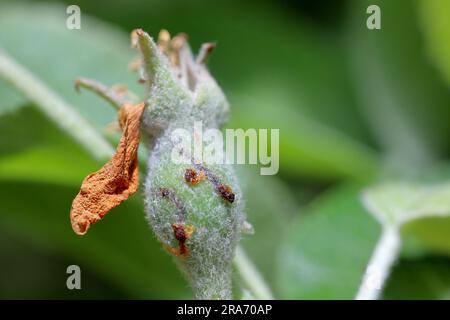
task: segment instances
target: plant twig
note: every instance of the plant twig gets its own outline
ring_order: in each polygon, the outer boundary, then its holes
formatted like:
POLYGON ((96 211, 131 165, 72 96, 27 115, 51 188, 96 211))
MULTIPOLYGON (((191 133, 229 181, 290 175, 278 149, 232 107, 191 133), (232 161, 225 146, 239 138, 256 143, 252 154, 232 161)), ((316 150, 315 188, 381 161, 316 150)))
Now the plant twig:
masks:
POLYGON ((273 296, 268 286, 265 282, 261 275, 249 258, 242 247, 239 244, 236 250, 234 261, 234 264, 239 273, 241 278, 251 293, 256 299, 267 300, 272 300, 273 296))
POLYGON ((71 106, 39 79, 30 72, 7 55, 4 51, 0 50, 0 75, 13 85, 41 110, 45 115, 71 136, 93 156, 96 160, 104 160, 109 158, 113 155, 114 150, 107 140, 102 137, 83 117, 76 112, 74 107, 71 106))
POLYGON ((401 240, 397 226, 386 226, 383 227, 382 234, 371 257, 365 273, 362 282, 355 299, 358 300, 374 300, 378 299, 384 284, 389 276, 392 267, 398 256, 401 246, 401 240))
POLYGON ((107 87, 100 82, 99 81, 82 77, 78 77, 75 81, 75 87, 78 92, 81 87, 88 89, 102 97, 112 105, 116 109, 114 110, 119 110, 126 102, 131 103, 131 102, 118 95, 113 89, 107 87))

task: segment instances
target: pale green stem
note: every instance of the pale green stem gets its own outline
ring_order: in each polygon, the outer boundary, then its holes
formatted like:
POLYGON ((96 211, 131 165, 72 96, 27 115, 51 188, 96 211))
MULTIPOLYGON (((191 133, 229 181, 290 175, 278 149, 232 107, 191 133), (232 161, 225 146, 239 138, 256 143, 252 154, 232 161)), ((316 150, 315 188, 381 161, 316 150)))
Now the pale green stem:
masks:
MULTIPOLYGON (((4 78, 17 88, 21 92, 43 112, 47 116, 85 148, 95 159, 100 160, 109 159, 114 153, 114 149, 108 141, 80 115, 75 111, 76 109, 65 101, 56 93, 29 71, 15 61, 0 49, 0 76, 4 78)), ((271 292, 256 268, 247 256, 242 248, 238 247, 236 251, 236 255, 234 263, 242 279, 254 297, 258 299, 273 299, 271 292)))
POLYGON ((50 119, 71 136, 93 156, 96 160, 102 160, 110 158, 114 151, 110 144, 86 120, 75 111, 76 109, 66 102, 39 79, 30 72, 7 55, 4 51, 0 50, 0 76, 4 78, 22 92, 28 100, 32 102, 50 119))
POLYGON ((361 285, 355 298, 357 300, 374 300, 378 299, 385 283, 389 276, 393 265, 398 257, 401 246, 401 239, 397 226, 383 226, 382 234, 378 242, 367 266, 361 285))
POLYGON ((241 246, 237 246, 236 252, 234 260, 234 264, 239 273, 241 278, 246 286, 252 294, 256 299, 267 300, 272 300, 273 296, 268 286, 257 269, 251 261, 241 246))
POLYGON ((82 87, 90 90, 102 97, 107 101, 118 111, 124 104, 128 102, 127 100, 120 96, 112 89, 107 87, 100 82, 99 81, 82 77, 78 77, 75 82, 75 87, 78 92, 81 86, 82 87))

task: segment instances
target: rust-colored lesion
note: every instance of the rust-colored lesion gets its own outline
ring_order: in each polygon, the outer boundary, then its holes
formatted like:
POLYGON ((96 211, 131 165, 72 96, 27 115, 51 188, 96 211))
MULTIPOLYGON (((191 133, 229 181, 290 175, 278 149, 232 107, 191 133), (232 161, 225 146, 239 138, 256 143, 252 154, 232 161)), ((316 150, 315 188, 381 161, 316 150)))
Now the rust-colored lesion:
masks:
POLYGON ((135 105, 127 103, 122 106, 118 113, 119 121, 123 133, 113 158, 106 163, 101 169, 96 172, 90 174, 84 179, 79 192, 73 201, 70 213, 71 224, 75 233, 79 235, 84 235, 92 224, 98 221, 112 209, 120 204, 137 191, 139 183, 138 182, 139 177, 137 159, 137 154, 140 138, 140 121, 145 105, 142 103, 135 105))
POLYGON ((233 203, 236 197, 230 186, 225 184, 221 183, 218 177, 205 167, 201 165, 196 165, 195 168, 189 168, 185 170, 184 178, 187 183, 191 185, 196 185, 202 181, 206 179, 212 183, 216 191, 225 201, 229 203, 233 203))
POLYGON ((235 195, 232 190, 230 186, 228 185, 222 184, 218 184, 220 185, 216 186, 217 191, 219 192, 223 199, 229 202, 229 203, 233 203, 235 200, 235 195))
POLYGON ((187 239, 191 237, 196 228, 192 225, 187 225, 175 223, 176 224, 172 224, 172 227, 174 235, 179 244, 178 248, 171 247, 167 247, 169 251, 177 256, 186 257, 189 255, 189 251, 187 246, 186 243, 187 239))
POLYGON ((185 222, 186 214, 186 210, 183 202, 178 197, 174 191, 168 188, 162 187, 164 188, 159 188, 159 194, 160 196, 169 200, 175 205, 177 212, 177 222, 171 225, 175 239, 178 241, 178 247, 172 247, 166 244, 165 247, 168 251, 177 256, 186 257, 190 254, 186 242, 191 236, 195 230, 195 225, 187 225, 185 222))
POLYGON ((201 170, 197 170, 192 168, 187 168, 189 169, 186 169, 184 177, 186 182, 192 185, 196 185, 207 178, 206 177, 205 171, 201 170))

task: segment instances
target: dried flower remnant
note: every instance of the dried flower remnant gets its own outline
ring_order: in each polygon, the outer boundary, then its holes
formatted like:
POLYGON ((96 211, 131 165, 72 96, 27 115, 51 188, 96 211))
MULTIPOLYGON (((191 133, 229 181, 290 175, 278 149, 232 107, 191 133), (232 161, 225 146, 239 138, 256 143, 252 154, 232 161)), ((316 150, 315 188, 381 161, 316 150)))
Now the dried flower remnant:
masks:
POLYGON ((138 176, 137 154, 140 138, 140 121, 144 108, 144 102, 136 105, 130 104, 125 104, 119 111, 119 122, 122 129, 123 133, 113 158, 109 161, 98 171, 89 175, 85 178, 79 191, 72 204, 70 215, 72 227, 75 233, 79 235, 84 235, 87 231, 90 225, 98 221, 112 209, 117 206, 138 190, 138 176))

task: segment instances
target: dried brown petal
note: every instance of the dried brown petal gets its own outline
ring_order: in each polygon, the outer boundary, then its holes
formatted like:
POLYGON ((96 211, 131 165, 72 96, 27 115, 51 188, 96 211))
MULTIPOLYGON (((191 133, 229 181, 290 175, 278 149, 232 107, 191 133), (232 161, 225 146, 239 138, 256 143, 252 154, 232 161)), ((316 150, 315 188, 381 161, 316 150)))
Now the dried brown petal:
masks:
POLYGON ((84 235, 87 231, 90 225, 98 221, 112 209, 117 206, 138 190, 138 176, 137 153, 140 137, 140 121, 144 108, 144 102, 136 105, 126 104, 118 111, 120 125, 122 129, 123 133, 113 158, 104 165, 99 171, 92 173, 85 178, 82 184, 80 191, 75 198, 72 204, 70 215, 72 227, 75 233, 79 235, 84 235))

